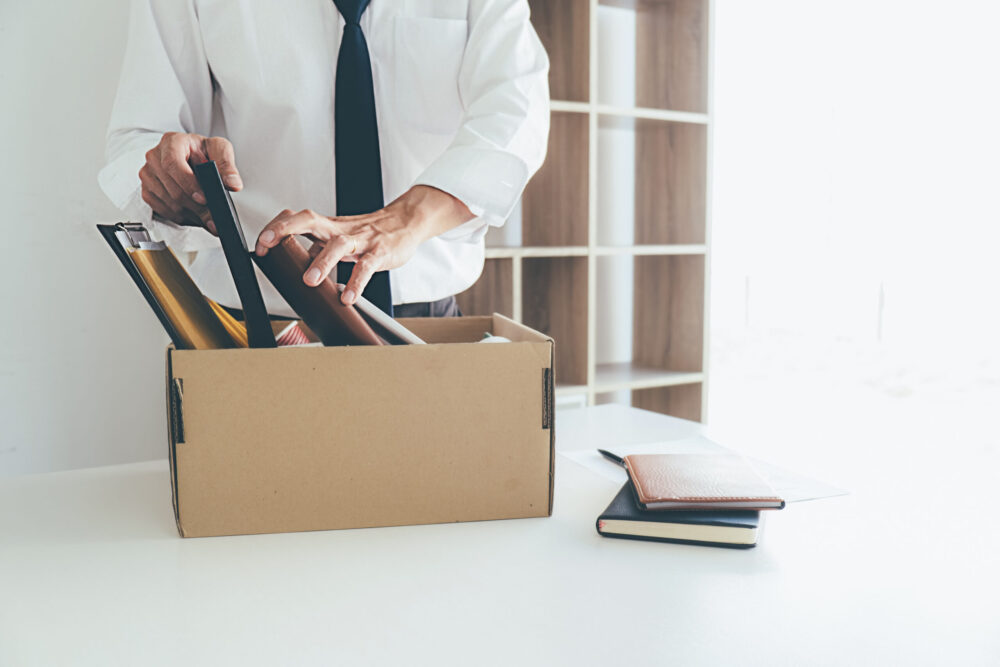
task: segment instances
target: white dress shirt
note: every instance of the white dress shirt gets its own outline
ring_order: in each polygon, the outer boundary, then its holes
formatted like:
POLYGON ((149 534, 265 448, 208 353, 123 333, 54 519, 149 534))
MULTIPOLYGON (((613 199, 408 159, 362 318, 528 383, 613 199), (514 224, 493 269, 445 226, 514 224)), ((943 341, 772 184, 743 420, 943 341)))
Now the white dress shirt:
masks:
MULTIPOLYGON (((141 199, 138 173, 150 148, 168 131, 227 137, 232 143, 245 190, 233 195, 250 246, 264 226, 283 209, 312 209, 327 216, 336 214, 334 162, 334 97, 336 64, 344 22, 332 0, 134 0, 123 70, 108 133, 107 164, 98 177, 104 192, 130 219, 150 223, 152 212, 141 199)), ((484 262, 483 238, 488 226, 501 226, 517 202, 527 182, 545 158, 549 122, 548 59, 529 20, 527 0, 372 0, 360 21, 370 50, 382 165, 384 199, 387 204, 415 184, 432 185, 458 198, 478 217, 421 245, 409 263, 390 272, 394 304, 430 301, 461 292, 477 280, 484 262)), ((177 251, 197 251, 189 270, 206 295, 227 306, 241 306, 218 241, 204 230, 156 220, 150 229, 177 251)), ((270 313, 287 316, 294 313, 266 280, 260 281, 270 313)))

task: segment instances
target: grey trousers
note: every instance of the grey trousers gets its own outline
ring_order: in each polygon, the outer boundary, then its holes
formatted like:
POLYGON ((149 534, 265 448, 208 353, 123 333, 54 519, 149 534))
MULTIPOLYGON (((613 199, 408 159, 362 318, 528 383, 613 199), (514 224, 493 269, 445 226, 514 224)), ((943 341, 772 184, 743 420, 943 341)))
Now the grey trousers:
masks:
POLYGON ((394 317, 400 318, 415 317, 458 317, 462 315, 454 295, 443 299, 431 302, 422 302, 403 304, 397 305, 393 307, 394 317))

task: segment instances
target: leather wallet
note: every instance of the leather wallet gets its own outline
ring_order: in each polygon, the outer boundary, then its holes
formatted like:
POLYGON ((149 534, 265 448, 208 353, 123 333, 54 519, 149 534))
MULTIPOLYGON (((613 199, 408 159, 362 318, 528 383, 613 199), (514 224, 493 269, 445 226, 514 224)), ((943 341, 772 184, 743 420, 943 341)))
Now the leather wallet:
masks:
POLYGON ((741 457, 734 454, 639 454, 624 457, 625 465, 634 487, 637 503, 646 510, 688 509, 782 509, 785 504, 766 480, 741 457))
POLYGON ((340 299, 340 293, 335 282, 328 277, 316 287, 305 284, 303 276, 311 263, 310 255, 295 236, 288 236, 263 256, 253 255, 254 260, 276 289, 324 345, 387 345, 352 306, 345 306, 340 299))

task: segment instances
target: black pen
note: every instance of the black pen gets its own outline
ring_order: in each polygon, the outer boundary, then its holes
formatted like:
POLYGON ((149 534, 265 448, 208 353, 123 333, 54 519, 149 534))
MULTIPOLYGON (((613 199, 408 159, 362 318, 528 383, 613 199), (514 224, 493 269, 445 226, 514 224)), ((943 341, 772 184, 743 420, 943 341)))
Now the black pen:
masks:
POLYGON ((604 457, 608 460, 620 466, 625 467, 625 463, 624 459, 606 450, 602 449, 596 450, 604 457))

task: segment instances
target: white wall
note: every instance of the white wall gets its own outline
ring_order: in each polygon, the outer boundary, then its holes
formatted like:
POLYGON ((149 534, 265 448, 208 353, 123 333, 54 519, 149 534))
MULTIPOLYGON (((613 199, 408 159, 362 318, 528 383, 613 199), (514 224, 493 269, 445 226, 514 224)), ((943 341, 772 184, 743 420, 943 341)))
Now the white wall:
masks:
POLYGON ((127 24, 127 0, 46 3, 0 0, 0 151, 0 194, 4 217, 0 269, 0 476, 98 465, 163 457, 166 451, 163 381, 165 334, 93 225, 118 219, 117 212, 100 192, 95 176, 103 163, 104 135, 120 67, 127 24))
POLYGON ((948 3, 906 0, 756 0, 717 0, 716 13, 712 322, 715 333, 744 329, 793 331, 818 338, 840 336, 908 349, 917 360, 998 357, 996 341, 1000 340, 1000 198, 1000 43, 995 34, 1000 21, 1000 4, 986 0, 956 0, 948 3))

